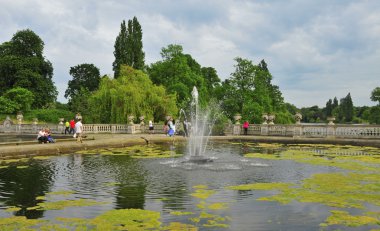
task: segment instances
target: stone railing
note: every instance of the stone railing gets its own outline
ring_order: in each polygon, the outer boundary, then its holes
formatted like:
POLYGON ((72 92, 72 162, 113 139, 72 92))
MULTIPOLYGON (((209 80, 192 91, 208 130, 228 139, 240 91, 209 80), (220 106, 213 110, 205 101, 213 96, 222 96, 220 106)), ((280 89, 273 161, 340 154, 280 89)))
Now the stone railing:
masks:
MULTIPOLYGON (((326 124, 300 124, 290 125, 268 124, 253 124, 249 126, 247 134, 252 136, 274 136, 297 137, 336 138, 380 139, 380 125, 350 125, 336 124, 332 125, 326 124)), ((88 134, 103 133, 119 133, 130 134, 149 133, 148 125, 132 124, 84 124, 84 132, 88 134)), ((37 134, 41 128, 49 128, 53 133, 58 134, 64 133, 64 128, 63 124, 0 124, 0 133, 12 133, 37 134)), ((244 130, 241 124, 231 124, 226 126, 224 131, 225 135, 244 135, 244 130)), ((163 124, 154 124, 154 134, 164 134, 163 124)), ((181 130, 180 126, 177 130, 181 130)))
MULTIPOLYGON (((102 133, 122 133, 129 134, 148 133, 148 125, 132 124, 134 125, 126 124, 83 124, 83 128, 85 133, 89 134, 102 133)), ((27 134, 31 134, 35 133, 36 134, 43 128, 48 128, 53 132, 51 133, 60 134, 64 133, 65 128, 63 124, 11 124, 13 125, 8 124, 4 125, 5 124, 0 124, 0 133, 8 133, 27 134)), ((162 124, 154 124, 154 133, 160 134, 164 132, 163 127, 165 126, 162 124)))
MULTIPOLYGON (((248 135, 269 136, 285 136, 289 137, 330 138, 338 138, 369 139, 373 138, 378 139, 380 138, 380 125, 350 125, 336 124, 332 125, 324 124, 307 124, 285 125, 277 125, 261 124, 259 125, 250 125, 247 133, 248 135)), ((225 129, 226 134, 237 135, 243 135, 244 131, 241 125, 230 125, 226 131, 225 129)))

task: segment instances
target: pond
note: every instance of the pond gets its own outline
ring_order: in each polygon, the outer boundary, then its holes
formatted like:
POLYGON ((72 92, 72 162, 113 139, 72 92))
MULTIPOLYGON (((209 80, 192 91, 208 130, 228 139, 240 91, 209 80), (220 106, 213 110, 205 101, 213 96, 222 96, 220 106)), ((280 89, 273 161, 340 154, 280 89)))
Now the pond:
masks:
POLYGON ((0 170, 0 230, 17 230, 23 227, 38 230, 235 230, 361 230, 380 229, 380 152, 378 148, 343 146, 319 145, 291 145, 247 143, 230 143, 214 142, 207 146, 206 154, 211 161, 204 163, 189 163, 181 156, 187 153, 186 145, 181 143, 167 143, 156 145, 90 150, 67 155, 3 161, 0 170))

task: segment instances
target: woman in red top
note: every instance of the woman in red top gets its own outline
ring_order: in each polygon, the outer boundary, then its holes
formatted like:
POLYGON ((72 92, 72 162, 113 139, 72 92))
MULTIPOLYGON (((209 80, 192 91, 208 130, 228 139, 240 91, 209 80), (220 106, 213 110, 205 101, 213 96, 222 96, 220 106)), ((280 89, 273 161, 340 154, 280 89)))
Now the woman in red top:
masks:
POLYGON ((243 124, 244 131, 244 135, 247 135, 249 124, 248 120, 247 122, 246 120, 243 124))
POLYGON ((70 122, 70 129, 69 134, 73 133, 74 135, 75 131, 74 129, 75 127, 75 122, 73 118, 70 122))

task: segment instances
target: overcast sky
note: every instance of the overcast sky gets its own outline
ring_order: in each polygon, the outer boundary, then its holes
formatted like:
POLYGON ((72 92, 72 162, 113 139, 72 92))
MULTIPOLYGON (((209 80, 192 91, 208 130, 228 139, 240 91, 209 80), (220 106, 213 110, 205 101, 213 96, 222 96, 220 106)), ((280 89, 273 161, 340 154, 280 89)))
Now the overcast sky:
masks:
POLYGON ((229 78, 234 69, 234 57, 240 57, 251 60, 256 64, 264 58, 273 77, 273 83, 278 85, 286 101, 300 107, 317 105, 323 107, 331 97, 343 98, 350 92, 355 106, 376 105, 370 99, 370 92, 380 84, 380 1, 376 0, 250 0, 171 0, 0 0, 0 43, 10 40, 17 31, 25 29, 32 29, 45 43, 44 56, 54 65, 54 81, 59 91, 58 102, 68 102, 63 96, 68 82, 72 78, 69 74, 70 67, 85 63, 92 63, 100 69, 101 74, 113 74, 112 69, 114 42, 119 32, 122 20, 128 20, 136 16, 142 27, 144 49, 147 64, 161 60, 160 50, 170 44, 181 44, 185 53, 189 54, 204 67, 214 67, 222 80, 229 78))

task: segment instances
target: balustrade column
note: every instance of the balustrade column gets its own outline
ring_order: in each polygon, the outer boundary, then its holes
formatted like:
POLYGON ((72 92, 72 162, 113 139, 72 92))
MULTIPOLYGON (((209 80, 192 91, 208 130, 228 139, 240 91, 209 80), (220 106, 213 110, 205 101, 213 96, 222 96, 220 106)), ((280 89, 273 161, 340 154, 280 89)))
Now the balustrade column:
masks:
POLYGON ((233 127, 233 135, 240 135, 241 133, 241 125, 239 124, 234 124, 233 127))

